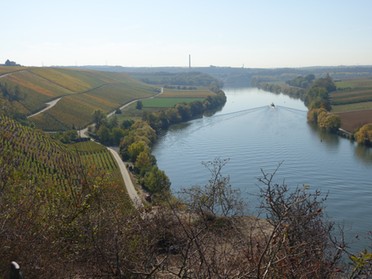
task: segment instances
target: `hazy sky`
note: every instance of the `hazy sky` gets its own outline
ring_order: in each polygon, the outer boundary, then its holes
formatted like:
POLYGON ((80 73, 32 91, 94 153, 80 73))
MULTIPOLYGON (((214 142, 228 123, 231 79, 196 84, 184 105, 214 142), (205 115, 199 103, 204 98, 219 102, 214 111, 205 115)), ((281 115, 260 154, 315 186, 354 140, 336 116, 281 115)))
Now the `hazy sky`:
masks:
POLYGON ((9 59, 26 66, 77 65, 165 66, 188 66, 188 57, 191 53, 192 66, 207 66, 211 65, 241 67, 291 67, 322 65, 372 65, 372 0, 310 0, 306 1, 270 0, 143 0, 2 0, 0 21, 1 31, 0 52, 0 64, 9 59))

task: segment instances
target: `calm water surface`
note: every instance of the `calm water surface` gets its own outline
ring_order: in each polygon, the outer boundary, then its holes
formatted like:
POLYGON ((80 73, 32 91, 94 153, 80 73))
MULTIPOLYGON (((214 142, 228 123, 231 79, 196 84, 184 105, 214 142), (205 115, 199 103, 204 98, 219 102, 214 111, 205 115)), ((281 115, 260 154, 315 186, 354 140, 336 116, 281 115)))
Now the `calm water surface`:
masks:
POLYGON ((157 159, 158 166, 166 172, 172 183, 172 191, 176 194, 179 189, 197 184, 204 185, 209 177, 209 173, 200 162, 213 160, 217 157, 231 159, 224 169, 224 174, 229 175, 233 186, 240 189, 242 195, 249 205, 249 212, 257 212, 259 185, 257 178, 261 176, 261 168, 266 172, 272 172, 283 162, 274 179, 279 183, 284 182, 293 188, 307 183, 312 190, 319 189, 324 193, 330 192, 326 205, 327 213, 332 220, 344 224, 349 242, 353 242, 353 246, 359 248, 366 244, 365 236, 367 231, 372 230, 372 151, 356 145, 348 140, 321 132, 306 123, 306 108, 302 101, 293 99, 281 94, 277 95, 254 88, 224 89, 227 96, 227 103, 221 111, 212 116, 194 120, 171 128, 158 142, 154 148, 153 153, 157 159), (268 105, 273 102, 276 106, 275 110, 268 105), (358 234, 360 241, 353 238, 358 234))

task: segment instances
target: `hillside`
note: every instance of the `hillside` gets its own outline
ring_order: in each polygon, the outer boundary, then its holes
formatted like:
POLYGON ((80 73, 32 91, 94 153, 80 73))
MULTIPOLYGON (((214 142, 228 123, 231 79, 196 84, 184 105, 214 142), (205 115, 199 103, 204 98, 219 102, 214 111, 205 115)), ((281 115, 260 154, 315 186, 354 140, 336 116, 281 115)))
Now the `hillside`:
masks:
POLYGON ((75 196, 84 183, 88 183, 87 178, 89 171, 93 171, 97 174, 104 172, 106 176, 122 186, 124 186, 119 173, 117 165, 109 152, 103 146, 90 141, 71 144, 64 144, 39 130, 24 126, 8 117, 4 116, 0 116, 0 159, 13 172, 21 177, 26 179, 31 183, 50 183, 51 186, 56 187, 70 191, 69 195, 75 196))
POLYGON ((89 70, 58 68, 0 67, 0 79, 1 93, 0 98, 7 99, 18 113, 28 116, 46 107, 46 103, 56 99, 61 98, 55 106, 45 112, 29 118, 38 127, 44 130, 54 131, 59 130, 67 130, 73 127, 83 127, 91 122, 92 113, 96 110, 99 109, 107 113, 112 111, 124 104, 136 99, 154 95, 158 91, 156 87, 150 86, 135 80, 124 73, 119 73, 101 72, 89 70))
MULTIPOLYGON (((9 263, 15 259, 24 267, 29 278, 39 278, 40 272, 47 272, 54 266, 64 262, 79 261, 88 247, 87 242, 96 226, 102 212, 130 212, 133 208, 116 162, 108 150, 102 145, 89 141, 71 144, 64 144, 54 139, 49 135, 33 128, 24 126, 10 118, 0 114, 0 219, 1 226, 0 233, 0 271, 8 270, 9 263)), ((43 278, 57 278, 51 275, 43 278)))

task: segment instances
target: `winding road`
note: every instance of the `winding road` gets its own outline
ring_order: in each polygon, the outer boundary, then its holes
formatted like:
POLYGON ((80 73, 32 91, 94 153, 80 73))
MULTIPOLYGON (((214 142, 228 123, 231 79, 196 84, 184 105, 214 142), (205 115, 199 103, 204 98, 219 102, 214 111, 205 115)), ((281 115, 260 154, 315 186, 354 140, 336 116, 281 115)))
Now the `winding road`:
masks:
POLYGON ((27 118, 30 118, 42 113, 50 109, 58 103, 62 98, 62 97, 59 98, 54 100, 46 103, 47 107, 31 115, 27 116, 27 118))
POLYGON ((140 209, 144 207, 144 206, 140 198, 137 193, 124 162, 121 159, 118 153, 113 149, 109 147, 106 148, 111 152, 118 165, 125 184, 128 194, 137 210, 138 209, 140 209))
MULTIPOLYGON (((118 165, 126 187, 128 194, 134 205, 136 209, 140 209, 144 207, 141 198, 139 197, 131 179, 128 171, 125 164, 122 160, 118 153, 113 149, 109 147, 106 147, 110 152, 112 154, 118 165)), ((31 115, 27 116, 27 118, 31 118, 48 110, 55 106, 63 97, 61 97, 46 103, 47 107, 31 115)), ((92 124, 87 126, 87 127, 83 129, 78 131, 79 136, 88 138, 89 136, 87 134, 89 126, 95 126, 92 124)), ((121 110, 134 103, 141 99, 137 99, 127 103, 120 107, 120 111, 121 110)), ((3 78, 13 73, 0 74, 0 78, 3 78)), ((162 87, 160 93, 155 95, 149 98, 153 98, 163 93, 164 89, 162 87)), ((115 114, 115 110, 107 115, 108 118, 115 114)))

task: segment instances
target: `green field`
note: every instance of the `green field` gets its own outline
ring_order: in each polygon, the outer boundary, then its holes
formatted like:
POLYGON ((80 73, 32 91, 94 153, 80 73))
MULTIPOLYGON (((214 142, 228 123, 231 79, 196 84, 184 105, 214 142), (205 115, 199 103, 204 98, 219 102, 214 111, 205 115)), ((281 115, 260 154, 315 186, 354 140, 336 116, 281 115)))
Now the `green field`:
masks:
POLYGON ((216 94, 214 93, 209 90, 205 88, 201 88, 194 90, 180 90, 170 89, 164 88, 164 92, 160 95, 157 97, 162 98, 176 97, 179 98, 207 98, 208 96, 212 96, 216 94))
POLYGON ((181 103, 190 103, 196 101, 202 101, 205 99, 203 98, 182 98, 172 97, 174 98, 168 97, 170 98, 158 97, 160 98, 147 99, 142 101, 144 109, 145 108, 165 108, 174 107, 176 104, 181 103))

